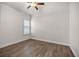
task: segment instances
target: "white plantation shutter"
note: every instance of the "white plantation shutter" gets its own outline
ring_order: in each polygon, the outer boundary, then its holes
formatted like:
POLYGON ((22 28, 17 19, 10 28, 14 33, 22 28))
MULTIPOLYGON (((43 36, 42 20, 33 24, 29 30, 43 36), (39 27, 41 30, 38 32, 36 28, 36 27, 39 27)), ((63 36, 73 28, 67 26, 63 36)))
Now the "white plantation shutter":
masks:
POLYGON ((30 20, 24 20, 24 35, 29 34, 30 34, 30 20))

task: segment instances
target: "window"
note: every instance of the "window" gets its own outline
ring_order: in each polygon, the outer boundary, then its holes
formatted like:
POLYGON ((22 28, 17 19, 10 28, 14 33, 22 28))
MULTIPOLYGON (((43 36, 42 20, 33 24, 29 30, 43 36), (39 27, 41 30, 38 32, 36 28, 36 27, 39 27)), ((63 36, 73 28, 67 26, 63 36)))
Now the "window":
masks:
POLYGON ((30 20, 24 20, 24 35, 29 34, 30 34, 30 20))

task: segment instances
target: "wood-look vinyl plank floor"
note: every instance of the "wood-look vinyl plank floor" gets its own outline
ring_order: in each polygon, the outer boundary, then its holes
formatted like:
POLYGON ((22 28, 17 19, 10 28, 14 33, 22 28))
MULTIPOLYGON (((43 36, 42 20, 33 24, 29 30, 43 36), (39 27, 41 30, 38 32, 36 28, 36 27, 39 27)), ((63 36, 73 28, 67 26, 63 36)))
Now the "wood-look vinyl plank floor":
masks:
POLYGON ((3 57, 74 57, 74 56, 71 50, 68 46, 61 45, 53 43, 50 43, 46 42, 33 39, 27 39, 29 40, 25 40, 25 41, 14 44, 0 49, 0 56, 3 57))

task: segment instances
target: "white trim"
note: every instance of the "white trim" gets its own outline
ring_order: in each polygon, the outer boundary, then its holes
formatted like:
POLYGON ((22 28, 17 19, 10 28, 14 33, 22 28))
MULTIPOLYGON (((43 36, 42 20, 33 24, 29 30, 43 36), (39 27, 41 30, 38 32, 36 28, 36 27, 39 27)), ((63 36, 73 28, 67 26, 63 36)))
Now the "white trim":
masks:
MULTIPOLYGON (((61 44, 62 45, 69 46, 69 44, 64 43, 60 42, 52 41, 44 39, 36 38, 32 38, 33 39, 43 41, 51 43, 61 44)), ((31 38, 27 38, 28 39, 23 39, 18 41, 7 44, 0 46, 0 48, 2 48, 10 45, 15 44, 22 41, 29 39, 31 38)), ((71 49, 72 49, 72 48, 71 47, 71 49)))
POLYGON ((79 57, 78 55, 70 43, 69 47, 70 45, 70 48, 72 51, 75 57, 79 57))
POLYGON ((36 38, 31 38, 34 39, 47 42, 59 44, 67 46, 69 46, 69 44, 63 42, 62 44, 62 42, 58 42, 49 40, 38 38, 34 37, 36 38))
POLYGON ((28 40, 29 38, 25 39, 23 39, 15 42, 11 42, 11 43, 0 46, 0 48, 3 48, 7 46, 15 44, 25 40, 28 40))

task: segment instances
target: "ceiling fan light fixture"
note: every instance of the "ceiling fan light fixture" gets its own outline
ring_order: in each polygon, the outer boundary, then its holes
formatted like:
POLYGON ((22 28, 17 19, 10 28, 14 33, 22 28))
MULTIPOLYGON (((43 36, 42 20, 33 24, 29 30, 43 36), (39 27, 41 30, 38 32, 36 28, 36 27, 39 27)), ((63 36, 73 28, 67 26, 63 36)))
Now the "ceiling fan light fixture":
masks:
POLYGON ((36 7, 38 5, 34 2, 32 2, 31 6, 34 7, 36 7))

